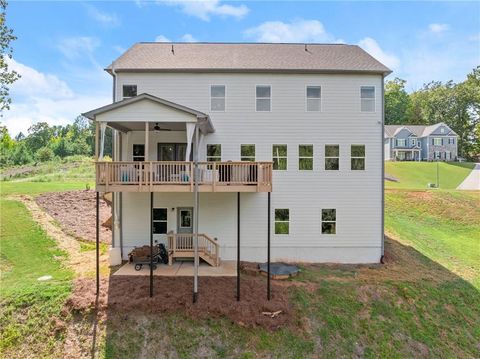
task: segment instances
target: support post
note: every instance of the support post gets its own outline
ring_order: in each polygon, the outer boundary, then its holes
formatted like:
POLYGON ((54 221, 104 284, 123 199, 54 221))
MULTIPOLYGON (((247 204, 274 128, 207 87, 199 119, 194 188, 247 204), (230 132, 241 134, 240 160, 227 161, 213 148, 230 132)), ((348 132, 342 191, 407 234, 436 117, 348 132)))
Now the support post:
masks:
POLYGON ((198 163, 198 153, 199 147, 198 143, 199 137, 199 129, 197 124, 195 128, 195 140, 194 163, 194 278, 193 299, 193 303, 196 303, 198 298, 198 269, 199 265, 198 246, 198 234, 199 202, 198 182, 199 178, 198 163))
POLYGON ((145 161, 148 161, 149 149, 149 122, 145 122, 145 154, 144 152, 145 161))
POLYGON ((100 233, 99 228, 100 224, 99 205, 99 193, 97 190, 96 195, 96 294, 99 295, 100 285, 100 271, 99 264, 99 239, 100 233))
POLYGON ((271 228, 271 192, 268 192, 268 213, 267 222, 268 226, 267 235, 268 236, 267 241, 267 300, 271 300, 271 292, 270 279, 271 275, 270 270, 270 250, 271 228))
POLYGON ((97 162, 99 157, 99 124, 96 120, 95 122, 95 162, 97 162))
POLYGON ((150 219, 149 217, 150 223, 150 297, 153 297, 153 220, 152 222, 153 216, 153 192, 150 192, 150 219))
POLYGON ((237 301, 240 301, 240 217, 240 192, 238 192, 237 195, 237 301))

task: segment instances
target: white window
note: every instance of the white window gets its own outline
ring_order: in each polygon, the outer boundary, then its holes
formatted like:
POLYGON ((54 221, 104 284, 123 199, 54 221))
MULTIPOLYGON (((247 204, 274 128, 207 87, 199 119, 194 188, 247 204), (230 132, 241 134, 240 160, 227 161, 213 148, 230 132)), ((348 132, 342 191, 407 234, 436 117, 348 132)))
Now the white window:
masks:
POLYGON ((417 142, 417 139, 415 138, 411 138, 411 146, 415 146, 417 142))
POLYGON ((443 144, 443 139, 441 138, 433 138, 433 143, 431 144, 438 146, 442 146, 443 144))
POLYGON ((256 85, 256 111, 261 112, 267 112, 271 111, 271 86, 262 85, 258 85, 257 87, 256 85))
POLYGON ((320 111, 321 107, 321 87, 319 86, 307 86, 306 91, 306 110, 309 112, 316 112, 320 111))
POLYGON ((289 209, 275 209, 275 234, 289 234, 289 209))
POLYGON ((406 145, 406 139, 396 139, 396 146, 399 147, 405 147, 406 145))
POLYGON ((255 162, 255 145, 253 144, 242 144, 241 147, 241 161, 246 161, 255 162))
POLYGON ((124 99, 133 97, 137 96, 137 85, 123 85, 122 90, 122 95, 124 99))
POLYGON ((441 133, 443 134, 445 132, 445 128, 442 127, 440 130, 441 133))
POLYGON ((434 151, 434 159, 441 159, 441 152, 439 151, 434 151))
POLYGON ((449 138, 448 139, 448 144, 455 144, 455 138, 451 137, 449 138))
POLYGON ((210 89, 211 108, 210 109, 211 111, 220 112, 224 112, 225 110, 225 106, 226 100, 225 102, 226 94, 226 89, 225 85, 212 85, 210 89))
POLYGON ((322 223, 321 228, 322 234, 336 234, 336 209, 322 209, 322 223))
POLYGON ((365 145, 351 145, 351 170, 365 170, 365 145))
POLYGON ((362 86, 361 89, 361 112, 375 112, 375 87, 373 86, 362 86))
POLYGON ((299 170, 313 170, 313 145, 299 145, 299 170))
POLYGON ((339 145, 325 145, 325 170, 339 170, 339 145))
POLYGON ((167 208, 153 208, 153 214, 152 212, 153 218, 152 217, 153 226, 153 233, 156 234, 166 234, 167 232, 167 208))
POLYGON ((133 161, 145 161, 145 145, 143 144, 133 144, 133 148, 132 157, 133 161))
POLYGON ((274 170, 287 170, 288 166, 287 159, 287 145, 278 145, 276 144, 272 146, 273 169, 274 170))
POLYGON ((220 162, 221 160, 221 145, 219 144, 208 144, 207 147, 207 155, 206 157, 208 162, 220 162))

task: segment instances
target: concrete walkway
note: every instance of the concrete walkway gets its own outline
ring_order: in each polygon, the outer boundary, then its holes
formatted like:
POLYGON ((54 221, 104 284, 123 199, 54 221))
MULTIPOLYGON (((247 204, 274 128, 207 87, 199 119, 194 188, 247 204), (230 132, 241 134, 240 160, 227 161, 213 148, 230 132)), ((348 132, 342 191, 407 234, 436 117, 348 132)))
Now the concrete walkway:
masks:
POLYGON ((465 179, 457 188, 457 189, 462 190, 480 190, 480 163, 476 163, 475 167, 473 168, 471 172, 465 179))
MULTIPOLYGON (((193 276, 193 261, 175 261, 171 266, 162 264, 157 266, 157 268, 153 273, 157 276, 168 276, 172 277, 179 276, 193 276)), ((207 276, 216 277, 227 276, 229 277, 236 276, 236 261, 225 261, 224 259, 219 267, 213 267, 203 262, 200 263, 199 270, 199 276, 207 276)), ((148 265, 144 266, 140 271, 136 271, 133 264, 129 263, 126 263, 117 271, 113 275, 122 276, 120 275, 146 276, 150 275, 150 270, 148 265)))

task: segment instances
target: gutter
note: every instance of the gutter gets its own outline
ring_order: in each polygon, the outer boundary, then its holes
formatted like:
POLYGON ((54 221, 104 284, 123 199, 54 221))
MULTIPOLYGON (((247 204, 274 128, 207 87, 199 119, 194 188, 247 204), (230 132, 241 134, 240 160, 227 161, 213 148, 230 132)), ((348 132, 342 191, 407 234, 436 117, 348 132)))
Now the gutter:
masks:
POLYGON ((385 211, 385 153, 384 144, 385 122, 385 101, 384 97, 385 93, 385 74, 382 77, 382 118, 381 139, 382 152, 381 150, 382 155, 381 174, 381 254, 380 263, 384 264, 384 248, 385 232, 384 227, 385 219, 384 221, 385 211))

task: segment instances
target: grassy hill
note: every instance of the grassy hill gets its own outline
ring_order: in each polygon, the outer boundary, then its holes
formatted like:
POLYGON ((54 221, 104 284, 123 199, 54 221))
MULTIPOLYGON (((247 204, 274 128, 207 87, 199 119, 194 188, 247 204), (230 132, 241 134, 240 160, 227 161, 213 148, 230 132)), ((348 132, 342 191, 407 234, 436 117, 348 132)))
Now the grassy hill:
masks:
MULTIPOLYGON (((386 162, 385 169, 386 175, 392 176, 399 180, 399 182, 386 181, 386 188, 399 189, 426 189, 428 183, 436 183, 437 173, 437 162, 386 162)), ((456 189, 459 184, 465 179, 474 167, 475 163, 438 162, 440 189, 456 189)))

